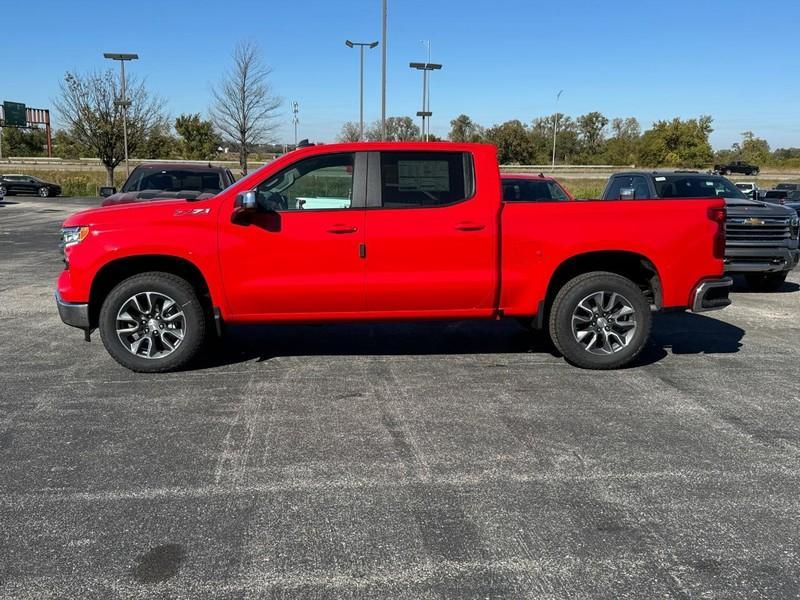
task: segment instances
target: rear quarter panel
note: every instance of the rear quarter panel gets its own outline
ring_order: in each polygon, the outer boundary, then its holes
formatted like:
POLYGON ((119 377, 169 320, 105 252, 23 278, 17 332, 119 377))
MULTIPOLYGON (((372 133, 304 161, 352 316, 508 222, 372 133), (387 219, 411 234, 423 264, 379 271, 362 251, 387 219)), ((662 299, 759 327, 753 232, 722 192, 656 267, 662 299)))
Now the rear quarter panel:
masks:
POLYGON ((502 210, 502 252, 501 256, 502 276, 500 307, 506 314, 532 315, 546 295, 548 285, 557 268, 572 257, 597 251, 625 251, 639 254, 653 263, 661 280, 663 308, 689 306, 694 286, 703 278, 721 276, 724 269, 722 260, 714 258, 713 247, 717 224, 708 217, 710 208, 723 208, 722 199, 681 200, 589 201, 550 203, 505 203, 502 210))

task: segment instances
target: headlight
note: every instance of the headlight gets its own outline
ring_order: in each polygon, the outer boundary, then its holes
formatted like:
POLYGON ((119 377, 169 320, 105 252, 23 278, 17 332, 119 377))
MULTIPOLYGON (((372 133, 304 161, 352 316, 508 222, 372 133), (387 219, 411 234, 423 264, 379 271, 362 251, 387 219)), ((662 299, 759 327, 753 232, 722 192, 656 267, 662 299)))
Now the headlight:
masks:
POLYGON ((87 236, 89 232, 89 228, 85 226, 79 226, 77 227, 69 227, 61 229, 61 246, 64 248, 78 243, 84 240, 87 236))

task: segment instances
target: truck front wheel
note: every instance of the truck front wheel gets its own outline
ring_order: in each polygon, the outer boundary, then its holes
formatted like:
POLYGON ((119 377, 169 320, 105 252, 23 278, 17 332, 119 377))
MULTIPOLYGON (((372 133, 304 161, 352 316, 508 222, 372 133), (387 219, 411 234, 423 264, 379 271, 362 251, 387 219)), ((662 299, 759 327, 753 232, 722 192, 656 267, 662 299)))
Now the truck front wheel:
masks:
POLYGON ((160 272, 145 272, 126 279, 113 288, 102 304, 99 317, 99 329, 104 346, 114 359, 128 369, 139 372, 164 372, 181 368, 194 358, 202 345, 206 334, 206 320, 203 309, 192 286, 185 280, 172 274, 160 272))
POLYGON ((620 367, 634 360, 644 347, 649 337, 651 326, 650 305, 639 287, 630 280, 614 273, 598 271, 582 274, 567 282, 558 292, 551 307, 549 323, 549 332, 555 346, 568 362, 580 367, 590 369, 612 369, 620 367))

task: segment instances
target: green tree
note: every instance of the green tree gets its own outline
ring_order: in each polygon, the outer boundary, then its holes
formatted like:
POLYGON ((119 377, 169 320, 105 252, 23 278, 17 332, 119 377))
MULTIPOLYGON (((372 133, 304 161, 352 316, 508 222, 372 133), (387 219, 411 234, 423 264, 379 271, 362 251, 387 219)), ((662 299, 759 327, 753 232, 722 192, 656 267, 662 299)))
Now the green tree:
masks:
POLYGON ((554 131, 557 126, 556 147, 556 161, 566 163, 572 162, 581 155, 582 146, 579 136, 578 126, 572 118, 561 113, 557 113, 546 117, 540 117, 533 120, 531 130, 532 140, 536 149, 536 162, 540 164, 552 161, 553 137, 554 131))
POLYGON ((606 142, 602 158, 603 163, 614 165, 628 165, 637 163, 637 147, 641 133, 641 129, 637 119, 631 117, 626 119, 616 118, 611 121, 611 136, 606 142))
POLYGON ((738 159, 756 165, 762 165, 766 163, 770 160, 771 156, 770 146, 766 140, 758 138, 751 131, 747 131, 742 134, 742 143, 733 143, 732 147, 733 155, 738 159))
POLYGON ((179 142, 172 133, 166 121, 163 121, 151 130, 144 142, 132 155, 138 158, 155 159, 173 159, 178 157, 180 148, 179 142))
POLYGON ((45 129, 35 128, 26 129, 13 127, 4 127, 2 136, 3 152, 5 156, 37 157, 46 155, 46 147, 47 141, 45 129))
POLYGON ((483 128, 479 125, 473 122, 469 116, 462 114, 450 121, 451 129, 448 138, 454 142, 476 142, 481 140, 484 136, 483 128))
POLYGON ((712 120, 711 116, 702 116, 696 119, 681 120, 677 117, 670 121, 657 121, 650 130, 646 131, 641 138, 639 145, 639 161, 642 165, 651 166, 701 167, 713 162, 713 152, 709 142, 709 135, 713 130, 711 126, 712 120))
POLYGON ((221 138, 215 131, 211 121, 201 119, 199 114, 181 114, 175 121, 175 130, 181 138, 179 142, 179 150, 183 158, 190 160, 211 160, 216 158, 218 150, 222 142, 221 138))
POLYGON ((65 159, 94 158, 97 156, 92 149, 82 144, 73 136, 67 131, 62 129, 55 132, 53 136, 53 152, 54 156, 65 159))
POLYGON ((583 141, 591 152, 596 152, 604 140, 604 130, 609 123, 609 119, 599 112, 593 111, 577 118, 577 127, 583 141))
POLYGON ((520 120, 511 120, 485 130, 485 137, 488 142, 494 144, 497 148, 498 161, 502 164, 530 164, 534 162, 535 148, 529 131, 520 120))

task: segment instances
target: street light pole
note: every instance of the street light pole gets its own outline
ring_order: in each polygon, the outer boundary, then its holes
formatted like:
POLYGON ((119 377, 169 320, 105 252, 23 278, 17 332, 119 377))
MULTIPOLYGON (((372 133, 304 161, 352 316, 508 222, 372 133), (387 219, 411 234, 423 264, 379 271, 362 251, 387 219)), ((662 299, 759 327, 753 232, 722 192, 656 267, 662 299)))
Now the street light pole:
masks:
POLYGON ((297 149, 298 139, 298 134, 297 132, 299 120, 298 112, 299 114, 299 104, 296 100, 292 104, 293 117, 292 120, 294 128, 294 148, 297 149))
POLYGON ((359 132, 359 141, 363 141, 364 137, 364 48, 367 47, 371 49, 375 48, 379 42, 362 43, 358 42, 353 42, 350 40, 346 40, 345 44, 351 48, 358 46, 360 50, 360 109, 359 132))
POLYGON ((442 64, 436 64, 428 62, 424 63, 413 62, 408 65, 412 68, 423 71, 423 89, 422 110, 417 112, 417 116, 422 117, 422 122, 421 139, 427 141, 428 137, 426 130, 426 119, 432 116, 430 108, 428 93, 428 71, 439 70, 442 68, 442 64))
POLYGON ((558 112, 558 102, 564 90, 563 89, 558 92, 556 102, 556 110, 554 122, 553 150, 552 155, 552 168, 556 167, 555 166, 556 148, 556 138, 558 126, 559 113, 558 112))
POLYGON ((126 85, 124 65, 126 61, 138 60, 138 54, 124 53, 104 53, 104 58, 119 61, 121 69, 121 99, 117 104, 123 108, 123 126, 124 148, 124 155, 126 170, 126 176, 130 175, 128 151, 127 130, 127 116, 128 104, 126 96, 126 85))
POLYGON ((381 137, 382 141, 386 141, 386 95, 387 73, 387 0, 382 0, 382 88, 381 111, 381 137))

